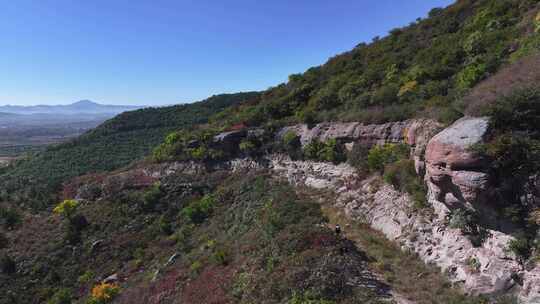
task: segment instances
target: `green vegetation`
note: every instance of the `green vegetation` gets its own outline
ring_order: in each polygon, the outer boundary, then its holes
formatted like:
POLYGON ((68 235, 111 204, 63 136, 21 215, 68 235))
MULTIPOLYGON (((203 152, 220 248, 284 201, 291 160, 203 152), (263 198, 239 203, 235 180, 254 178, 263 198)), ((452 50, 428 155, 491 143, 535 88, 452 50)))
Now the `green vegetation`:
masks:
POLYGON ((333 304, 336 302, 327 300, 317 298, 317 297, 308 292, 303 293, 298 293, 294 292, 292 297, 288 302, 288 304, 333 304))
POLYGON ((385 144, 383 145, 376 145, 371 148, 368 153, 367 158, 367 164, 369 169, 373 171, 383 171, 386 165, 390 164, 402 159, 409 159, 409 147, 404 144, 385 144))
POLYGON ((6 229, 14 229, 21 221, 21 216, 18 211, 13 208, 0 206, 0 225, 6 229))
POLYGON ((21 160, 14 166, 0 176, 0 183, 2 187, 0 191, 0 200, 7 201, 39 209, 49 206, 57 200, 56 194, 60 189, 61 183, 71 178, 88 173, 110 171, 127 165, 148 155, 163 139, 168 134, 176 130, 206 123, 211 115, 240 102, 249 101, 257 98, 260 94, 251 92, 245 93, 217 95, 197 103, 158 108, 148 108, 124 113, 106 122, 97 128, 70 142, 50 147, 46 150, 30 157, 21 160))
POLYGON ((447 122, 459 117, 464 108, 457 100, 477 83, 496 71, 503 64, 512 60, 520 53, 524 56, 540 49, 531 42, 538 39, 538 33, 528 29, 537 27, 538 22, 531 16, 537 1, 519 1, 513 0, 491 1, 487 0, 477 1, 466 0, 457 2, 446 9, 433 9, 427 19, 418 20, 403 28, 392 30, 387 37, 376 39, 370 44, 360 44, 352 50, 332 58, 323 65, 309 69, 304 73, 291 75, 288 82, 265 91, 258 102, 236 106, 219 115, 213 122, 222 125, 232 125, 242 122, 253 126, 273 121, 313 123, 317 121, 340 120, 359 121, 376 123, 400 120, 416 116, 431 117, 447 122))
POLYGON ((225 156, 224 151, 213 147, 213 142, 214 136, 218 134, 217 130, 202 129, 204 130, 190 131, 179 131, 169 134, 165 139, 164 143, 158 146, 153 152, 153 159, 158 162, 176 160, 189 160, 208 161, 221 159, 225 156))
POLYGON ((215 204, 215 200, 213 196, 209 195, 205 195, 202 199, 193 202, 182 210, 182 214, 188 218, 194 223, 200 224, 210 215, 212 211, 215 204))
POLYGON ((509 244, 510 249, 525 261, 529 257, 533 247, 537 246, 535 239, 540 227, 536 221, 530 220, 537 210, 533 209, 531 204, 525 198, 529 196, 526 192, 530 189, 531 177, 540 172, 540 127, 538 123, 540 119, 540 90, 536 88, 526 88, 515 91, 507 96, 501 97, 493 104, 486 107, 483 114, 491 116, 490 124, 492 129, 491 136, 487 143, 475 146, 474 151, 482 154, 490 160, 490 168, 499 195, 503 199, 498 207, 500 218, 509 219, 521 229, 516 234, 516 240, 509 244))
POLYGON ((0 272, 9 275, 13 274, 16 272, 17 268, 16 262, 12 259, 12 257, 6 254, 4 254, 4 255, 0 257, 0 272))
POLYGON ((148 189, 146 190, 142 196, 142 205, 143 210, 150 211, 156 210, 158 205, 160 201, 163 196, 163 192, 161 188, 161 184, 158 182, 153 185, 148 189))
MULTIPOLYGON (((299 198, 288 184, 276 181, 262 172, 242 173, 230 176, 220 172, 189 176, 178 174, 162 178, 159 184, 160 193, 159 212, 139 207, 146 193, 153 192, 157 187, 152 185, 145 189, 123 189, 89 204, 79 204, 73 216, 80 214, 89 219, 90 228, 82 230, 75 255, 72 248, 56 238, 63 230, 53 218, 32 218, 16 232, 35 237, 34 241, 10 243, 10 253, 14 258, 31 251, 34 263, 15 265, 12 258, 2 260, 2 288, 12 292, 0 294, 0 303, 63 303, 69 299, 74 303, 138 303, 159 295, 165 301, 180 300, 184 303, 220 303, 226 301, 242 303, 284 303, 298 301, 302 303, 378 303, 379 296, 368 288, 345 284, 355 280, 372 280, 361 270, 367 270, 365 256, 346 240, 337 238, 331 230, 320 224, 326 222, 318 205, 310 200, 299 198), (116 284, 98 282, 99 278, 105 278, 115 272, 121 280, 116 284), (158 227, 165 216, 171 233, 164 234, 158 227), (24 276, 14 275, 13 267, 23 272, 24 276), (346 246, 348 252, 340 253, 341 246, 346 246)), ((72 210, 70 203, 64 203, 64 210, 72 210)))
POLYGON ((78 201, 72 200, 64 200, 64 201, 58 204, 53 210, 53 212, 60 215, 64 217, 70 221, 72 221, 74 215, 79 205, 78 201))
POLYGON ((417 210, 427 208, 426 195, 427 189, 421 178, 416 173, 414 163, 410 158, 409 147, 405 144, 385 144, 383 145, 375 145, 368 151, 366 159, 362 161, 358 159, 359 155, 365 155, 365 152, 357 152, 353 155, 355 163, 364 164, 372 171, 378 171, 382 173, 384 181, 394 186, 397 190, 406 192, 410 194, 414 202, 414 206, 417 210))
POLYGON ((489 232, 483 227, 479 225, 479 218, 478 214, 474 211, 465 209, 456 209, 450 214, 449 223, 449 228, 460 229, 461 233, 469 238, 472 244, 477 247, 481 246, 484 242, 489 236, 489 232))
POLYGON ((47 301, 47 304, 71 304, 72 302, 72 291, 66 288, 60 288, 53 296, 52 298, 47 301))
POLYGON ((398 190, 409 193, 414 202, 415 209, 419 210, 429 207, 426 198, 427 190, 424 181, 418 175, 415 170, 414 161, 407 159, 403 159, 387 165, 386 164, 384 171, 383 178, 387 183, 392 185, 398 190))
POLYGON ((343 147, 338 143, 336 139, 330 139, 325 142, 321 142, 316 139, 306 145, 303 149, 303 153, 305 158, 310 160, 323 161, 337 163, 341 162, 345 160, 345 155, 343 151, 343 147))

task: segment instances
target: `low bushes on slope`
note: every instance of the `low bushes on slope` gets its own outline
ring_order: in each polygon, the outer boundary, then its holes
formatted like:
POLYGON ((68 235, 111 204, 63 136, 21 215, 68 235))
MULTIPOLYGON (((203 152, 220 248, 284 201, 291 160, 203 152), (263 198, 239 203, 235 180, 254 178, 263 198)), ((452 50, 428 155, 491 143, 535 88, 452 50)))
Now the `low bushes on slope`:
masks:
POLYGON ((474 150, 489 159, 491 174, 497 194, 500 199, 497 207, 500 217, 511 221, 520 228, 516 233, 518 240, 508 246, 514 253, 524 261, 534 252, 538 253, 538 236, 539 226, 534 216, 538 211, 531 199, 538 194, 533 191, 536 177, 540 171, 540 116, 540 89, 534 87, 517 90, 506 96, 501 97, 493 103, 484 107, 483 114, 490 116, 491 133, 486 143, 475 146, 474 150))
POLYGON ((8 233, 9 243, 7 248, 10 258, 16 265, 18 273, 0 273, 0 288, 7 292, 0 293, 0 303, 45 303, 49 301, 63 301, 67 295, 78 303, 84 303, 107 276, 117 274, 120 293, 115 297, 115 303, 172 303, 180 299, 182 303, 280 303, 304 301, 318 301, 322 303, 378 303, 381 296, 365 286, 378 286, 383 294, 388 287, 365 273, 365 256, 347 241, 337 238, 334 233, 323 225, 325 220, 317 204, 298 198, 290 186, 261 173, 241 174, 229 177, 223 171, 198 176, 172 175, 162 179, 159 185, 160 196, 152 194, 153 208, 146 207, 145 196, 156 191, 156 187, 141 189, 128 188, 103 195, 99 201, 79 204, 76 213, 88 219, 88 226, 80 232, 79 241, 68 244, 59 217, 32 217, 18 230, 8 233), (26 235, 29 241, 12 242, 26 235), (167 232, 162 228, 165 221, 168 227, 167 232))

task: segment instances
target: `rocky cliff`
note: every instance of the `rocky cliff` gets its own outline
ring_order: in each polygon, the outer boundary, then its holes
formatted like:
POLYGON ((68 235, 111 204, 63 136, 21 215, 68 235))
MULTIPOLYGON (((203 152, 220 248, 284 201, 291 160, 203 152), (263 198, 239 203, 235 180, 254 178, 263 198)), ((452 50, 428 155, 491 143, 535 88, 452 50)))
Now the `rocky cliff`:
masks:
MULTIPOLYGON (((151 178, 158 178, 178 171, 193 174, 207 170, 224 169, 236 171, 258 169, 268 169, 295 185, 328 190, 335 194, 335 204, 344 210, 350 218, 370 225, 401 246, 403 250, 413 251, 424 261, 439 267, 446 273, 451 281, 461 286, 466 293, 497 295, 512 293, 518 295, 522 303, 540 303, 540 267, 523 267, 508 249, 508 244, 513 238, 509 233, 490 225, 483 227, 484 239, 480 244, 476 244, 459 229, 450 227, 449 216, 452 210, 461 209, 478 211, 487 224, 494 219, 492 209, 490 211, 491 188, 487 162, 472 151, 474 145, 483 141, 489 131, 488 118, 463 118, 441 131, 441 126, 432 120, 412 120, 381 125, 365 125, 357 123, 322 123, 310 129, 305 125, 287 127, 278 132, 278 138, 291 131, 298 135, 303 146, 315 139, 322 141, 337 139, 350 149, 355 145, 369 145, 403 142, 411 146, 411 153, 418 174, 423 175, 428 189, 427 199, 432 211, 417 211, 409 195, 398 191, 375 175, 365 179, 359 176, 356 169, 345 163, 337 164, 308 161, 296 161, 285 155, 267 155, 261 158, 240 158, 205 166, 195 162, 168 163, 140 169, 139 174, 151 178)), ((245 133, 225 134, 219 138, 226 146, 228 137, 237 142, 245 133)), ((79 197, 84 198, 83 192, 79 191, 79 197)))

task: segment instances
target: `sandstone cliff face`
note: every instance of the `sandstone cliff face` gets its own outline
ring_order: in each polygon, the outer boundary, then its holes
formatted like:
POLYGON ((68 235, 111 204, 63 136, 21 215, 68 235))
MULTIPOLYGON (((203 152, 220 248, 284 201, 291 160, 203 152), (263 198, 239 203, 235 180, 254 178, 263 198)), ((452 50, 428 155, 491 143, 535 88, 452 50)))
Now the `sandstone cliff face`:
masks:
POLYGON ((315 139, 324 142, 330 139, 336 139, 345 144, 346 149, 351 150, 356 145, 362 145, 368 147, 378 144, 393 143, 405 143, 411 146, 411 156, 415 162, 415 166, 417 173, 423 175, 425 171, 424 153, 428 142, 442 127, 438 122, 428 119, 413 119, 405 121, 382 124, 374 124, 366 125, 354 122, 348 123, 321 123, 310 129, 305 124, 286 127, 281 130, 278 134, 278 139, 281 139, 287 132, 295 132, 299 137, 303 147, 315 139))
POLYGON ((281 138, 286 132, 293 132, 298 135, 303 146, 316 139, 323 142, 332 139, 336 139, 344 143, 362 144, 367 146, 371 146, 377 144, 405 142, 413 147, 417 150, 422 153, 429 139, 441 128, 440 124, 432 120, 426 119, 413 119, 407 121, 365 125, 361 123, 352 122, 350 123, 321 123, 310 129, 304 124, 286 127, 281 130, 277 136, 281 138))

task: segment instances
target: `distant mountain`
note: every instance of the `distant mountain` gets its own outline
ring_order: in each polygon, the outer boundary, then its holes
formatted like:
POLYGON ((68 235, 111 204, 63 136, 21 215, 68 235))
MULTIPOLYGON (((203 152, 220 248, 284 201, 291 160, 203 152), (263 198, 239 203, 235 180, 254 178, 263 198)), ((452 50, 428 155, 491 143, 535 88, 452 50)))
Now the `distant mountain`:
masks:
POLYGON ((104 105, 88 100, 82 100, 68 105, 47 105, 25 106, 16 106, 12 105, 0 106, 0 113, 5 113, 22 114, 26 115, 31 114, 107 114, 112 115, 121 113, 123 112, 143 108, 139 106, 109 105, 104 105))
POLYGON ((11 113, 0 112, 0 117, 12 117, 17 116, 17 114, 11 113))

